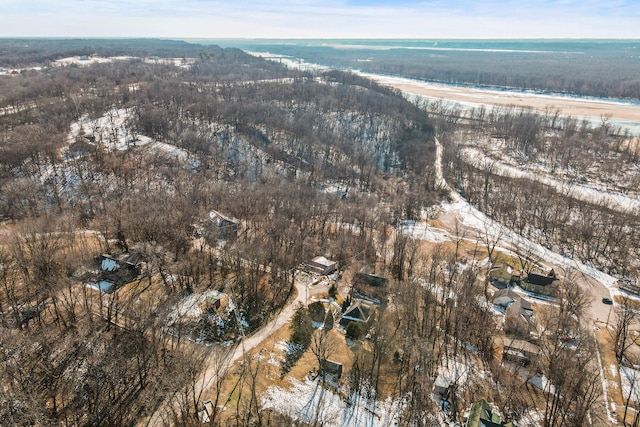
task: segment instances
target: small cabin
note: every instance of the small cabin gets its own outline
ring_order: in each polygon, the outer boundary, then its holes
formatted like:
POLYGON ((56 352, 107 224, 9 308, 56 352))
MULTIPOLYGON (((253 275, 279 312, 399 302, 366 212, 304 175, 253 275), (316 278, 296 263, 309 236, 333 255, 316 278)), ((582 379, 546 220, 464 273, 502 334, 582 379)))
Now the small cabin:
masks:
POLYGON ((322 374, 330 376, 337 380, 340 379, 343 371, 343 367, 342 364, 328 359, 324 359, 321 364, 320 370, 322 374))

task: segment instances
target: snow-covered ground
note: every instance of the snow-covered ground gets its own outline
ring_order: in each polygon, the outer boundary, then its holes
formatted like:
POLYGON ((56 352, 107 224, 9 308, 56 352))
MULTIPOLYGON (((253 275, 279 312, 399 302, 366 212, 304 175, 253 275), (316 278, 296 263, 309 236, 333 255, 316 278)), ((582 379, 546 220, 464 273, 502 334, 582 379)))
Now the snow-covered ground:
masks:
POLYGON ((420 221, 406 220, 402 227, 402 233, 417 239, 434 243, 439 243, 452 240, 451 236, 444 230, 430 226, 426 221, 420 221))
POLYGON ((287 389, 273 385, 267 389, 262 398, 262 407, 266 409, 272 409, 298 420, 315 425, 322 425, 328 427, 358 427, 391 426, 398 425, 401 402, 396 400, 389 400, 381 402, 365 398, 358 393, 353 393, 350 397, 350 401, 346 402, 341 396, 324 388, 320 382, 307 379, 303 382, 295 379, 291 379, 292 386, 287 389))
POLYGON ((462 154, 467 162, 479 168, 485 167, 490 167, 493 173, 502 176, 513 178, 525 178, 545 184, 570 197, 591 203, 605 205, 622 212, 630 212, 640 209, 640 199, 613 190, 600 185, 590 184, 575 183, 562 179, 555 178, 549 174, 531 171, 516 167, 507 163, 490 158, 481 149, 474 147, 466 147, 462 150, 462 154))
POLYGON ((87 66, 100 63, 109 63, 117 61, 130 60, 135 58, 131 56, 99 57, 101 56, 73 56, 71 57, 63 58, 53 62, 52 65, 58 67, 63 66, 76 65, 83 66, 87 66))
POLYGON ((189 163, 192 167, 196 166, 197 161, 191 153, 177 146, 162 142, 157 141, 150 137, 132 132, 128 125, 132 112, 130 109, 113 109, 96 119, 91 119, 86 116, 71 124, 70 132, 67 138, 68 143, 73 142, 77 137, 82 135, 94 137, 96 142, 104 144, 107 149, 111 151, 121 151, 136 147, 146 146, 147 151, 157 154, 161 154, 174 158, 183 163, 189 163))
POLYGON ((218 296, 221 294, 216 290, 208 290, 201 293, 194 293, 186 297, 179 302, 173 311, 167 316, 170 324, 181 318, 187 317, 192 318, 198 318, 203 315, 202 305, 207 298, 211 296, 218 296))
POLYGON ((636 369, 631 367, 621 366, 620 365, 619 369, 622 388, 622 396, 625 401, 631 395, 631 402, 640 402, 640 369, 636 369))
POLYGON ((272 60, 277 61, 291 69, 296 69, 304 71, 327 71, 333 68, 317 64, 307 63, 303 60, 285 55, 279 54, 275 54, 268 52, 259 52, 245 51, 245 53, 258 57, 272 60))

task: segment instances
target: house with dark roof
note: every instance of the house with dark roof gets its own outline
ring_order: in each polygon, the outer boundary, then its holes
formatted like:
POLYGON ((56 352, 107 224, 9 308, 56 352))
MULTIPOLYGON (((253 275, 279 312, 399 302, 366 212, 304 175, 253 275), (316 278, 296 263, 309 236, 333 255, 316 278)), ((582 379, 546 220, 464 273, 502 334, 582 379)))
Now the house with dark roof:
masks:
POLYGON ((234 239, 237 237, 240 222, 217 211, 213 210, 209 212, 208 219, 204 224, 203 230, 203 234, 206 239, 211 242, 212 241, 234 239))
POLYGON ((524 280, 520 281, 520 286, 527 291, 543 295, 554 295, 555 291, 554 282, 559 281, 553 269, 546 275, 544 275, 533 273, 529 273, 524 280))
POLYGON ((368 323, 373 313, 374 307, 372 303, 368 301, 359 299, 354 299, 352 303, 342 315, 341 319, 339 324, 345 329, 350 322, 368 323))
POLYGON ((369 301, 375 304, 380 304, 388 299, 388 288, 389 280, 382 276, 360 272, 355 274, 352 280, 352 285, 350 294, 355 298, 369 301))
POLYGON ((337 380, 341 377, 343 370, 343 364, 327 359, 323 359, 320 368, 321 374, 324 375, 330 376, 337 380))
POLYGON ((140 275, 142 270, 143 258, 142 254, 137 252, 131 252, 129 253, 123 253, 116 255, 104 254, 96 259, 99 266, 97 277, 94 277, 90 284, 94 288, 107 293, 113 292, 123 285, 132 281, 140 275))

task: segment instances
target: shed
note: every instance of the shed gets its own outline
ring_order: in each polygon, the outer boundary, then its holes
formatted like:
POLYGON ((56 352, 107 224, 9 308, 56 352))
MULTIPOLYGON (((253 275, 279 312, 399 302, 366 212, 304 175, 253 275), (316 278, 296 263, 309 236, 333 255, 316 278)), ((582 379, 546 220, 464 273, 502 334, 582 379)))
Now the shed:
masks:
POLYGON ((343 368, 342 364, 328 359, 324 359, 321 364, 320 370, 322 374, 325 374, 331 376, 336 379, 340 379, 342 374, 343 368))
POLYGON ((215 293, 217 294, 209 295, 205 298, 204 307, 205 310, 213 311, 217 311, 220 308, 224 294, 219 292, 215 293))
POLYGON ((439 375, 436 379, 434 383, 434 392, 445 398, 448 396, 450 385, 451 387, 451 382, 450 378, 443 376, 439 375))

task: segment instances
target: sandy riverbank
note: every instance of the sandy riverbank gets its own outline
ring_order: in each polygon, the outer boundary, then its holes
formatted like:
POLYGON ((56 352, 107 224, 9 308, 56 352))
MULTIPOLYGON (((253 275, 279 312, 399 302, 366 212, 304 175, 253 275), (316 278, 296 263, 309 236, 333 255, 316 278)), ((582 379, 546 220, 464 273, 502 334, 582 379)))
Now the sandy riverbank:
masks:
POLYGON ((568 97, 536 94, 522 93, 463 87, 416 81, 404 78, 362 73, 381 84, 393 87, 403 92, 437 99, 441 99, 466 104, 472 104, 494 106, 507 106, 511 105, 524 108, 532 108, 541 112, 548 108, 561 109, 561 115, 581 117, 607 117, 621 121, 640 122, 640 105, 631 104, 593 99, 576 99, 568 97))

